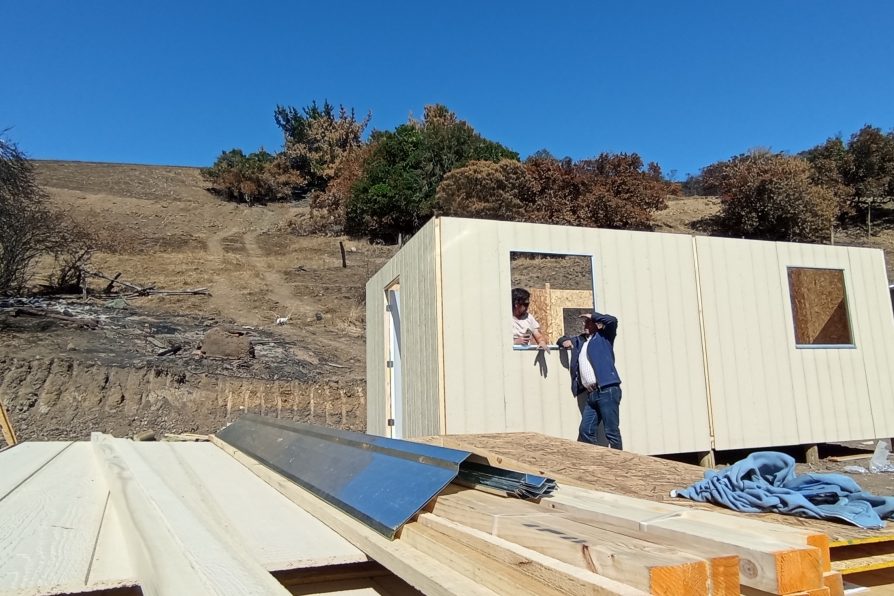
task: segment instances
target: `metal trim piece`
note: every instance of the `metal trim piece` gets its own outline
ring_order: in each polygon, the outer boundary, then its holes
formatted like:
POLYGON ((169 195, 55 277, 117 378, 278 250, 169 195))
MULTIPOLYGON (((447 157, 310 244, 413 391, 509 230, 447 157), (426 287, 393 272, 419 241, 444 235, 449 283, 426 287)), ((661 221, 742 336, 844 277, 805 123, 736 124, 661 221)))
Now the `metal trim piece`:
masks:
POLYGON ((346 513, 391 539, 402 525, 408 521, 457 476, 460 464, 469 457, 470 452, 300 423, 246 414, 217 433, 217 437, 346 513))

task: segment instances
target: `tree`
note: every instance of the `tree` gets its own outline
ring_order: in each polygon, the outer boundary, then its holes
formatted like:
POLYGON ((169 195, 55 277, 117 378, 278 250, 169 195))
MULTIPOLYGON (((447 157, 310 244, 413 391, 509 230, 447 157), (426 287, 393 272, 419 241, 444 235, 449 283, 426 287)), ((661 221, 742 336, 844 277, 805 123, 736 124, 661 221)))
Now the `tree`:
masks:
POLYGON ((720 195, 722 202, 720 220, 723 231, 731 235, 759 239, 795 241, 817 240, 825 234, 837 213, 836 199, 834 192, 813 182, 814 173, 806 159, 760 150, 710 165, 703 170, 702 177, 707 191, 720 195))
POLYGON ((290 196, 290 189, 281 183, 282 175, 276 175, 274 168, 274 156, 262 149, 246 156, 240 148, 222 152, 211 168, 202 169, 202 175, 211 182, 211 191, 231 201, 252 204, 285 199, 290 196))
POLYGON ((516 161, 505 159, 498 162, 482 161, 473 161, 462 167, 452 170, 445 175, 436 192, 436 211, 442 214, 463 217, 498 219, 512 221, 525 221, 525 211, 533 201, 533 187, 524 166, 516 161))
POLYGON ((315 101, 298 111, 295 107, 277 105, 273 117, 285 136, 283 150, 277 159, 281 161, 278 170, 286 176, 285 181, 292 186, 293 195, 302 196, 315 191, 324 191, 329 183, 335 176, 339 163, 350 151, 362 145, 362 136, 371 118, 371 113, 361 120, 357 120, 354 109, 349 110, 340 104, 338 111, 326 100, 320 108, 315 101))
POLYGON ((651 227, 652 213, 666 207, 666 197, 676 186, 663 179, 659 165, 652 163, 645 165, 637 154, 614 154, 604 153, 595 158, 574 162, 570 159, 557 160, 548 156, 529 158, 524 165, 533 184, 535 200, 528 219, 544 223, 580 226, 644 229, 651 227))
POLYGON ((33 165, 15 143, 0 136, 0 293, 18 293, 23 291, 31 277, 33 263, 41 256, 51 256, 56 266, 50 275, 50 284, 58 289, 66 286, 79 285, 82 274, 81 267, 85 266, 91 254, 91 243, 87 235, 67 216, 49 209, 46 195, 36 181, 33 165))
POLYGON ((443 105, 426 106, 424 119, 420 121, 412 120, 392 131, 376 132, 372 134, 370 153, 364 165, 362 174, 353 186, 347 209, 346 229, 349 233, 383 239, 392 240, 402 233, 411 233, 419 229, 434 212, 436 189, 447 173, 472 161, 498 161, 502 159, 518 160, 518 154, 497 143, 481 137, 469 124, 460 120, 443 105))

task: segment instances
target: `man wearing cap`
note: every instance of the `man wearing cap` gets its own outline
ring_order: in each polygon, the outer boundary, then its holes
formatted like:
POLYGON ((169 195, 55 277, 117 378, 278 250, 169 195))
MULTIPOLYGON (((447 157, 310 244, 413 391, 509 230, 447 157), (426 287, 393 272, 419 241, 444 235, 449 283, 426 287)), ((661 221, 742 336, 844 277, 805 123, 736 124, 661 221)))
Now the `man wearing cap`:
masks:
POLYGON ((611 315, 594 312, 581 316, 584 320, 584 333, 575 337, 562 336, 556 343, 562 348, 572 350, 570 361, 571 386, 574 397, 586 391, 587 397, 579 430, 578 441, 595 444, 598 424, 603 423, 606 437, 611 448, 622 450, 622 441, 619 426, 619 407, 622 395, 620 384, 621 380, 615 365, 615 358, 613 346, 617 333, 618 319, 611 315))

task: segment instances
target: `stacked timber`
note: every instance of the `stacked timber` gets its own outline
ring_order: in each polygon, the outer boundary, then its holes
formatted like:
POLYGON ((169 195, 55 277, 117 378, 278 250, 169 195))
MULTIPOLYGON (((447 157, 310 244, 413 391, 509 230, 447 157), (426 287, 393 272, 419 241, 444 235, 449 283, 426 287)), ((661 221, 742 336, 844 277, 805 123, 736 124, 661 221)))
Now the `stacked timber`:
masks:
POLYGON ((761 594, 835 596, 843 594, 841 575, 830 569, 828 539, 814 532, 744 519, 571 486, 560 486, 554 495, 534 503, 452 484, 439 494, 413 520, 403 526, 392 541, 232 447, 212 437, 213 442, 384 567, 425 594, 474 594, 633 595, 652 594, 678 596, 761 594))

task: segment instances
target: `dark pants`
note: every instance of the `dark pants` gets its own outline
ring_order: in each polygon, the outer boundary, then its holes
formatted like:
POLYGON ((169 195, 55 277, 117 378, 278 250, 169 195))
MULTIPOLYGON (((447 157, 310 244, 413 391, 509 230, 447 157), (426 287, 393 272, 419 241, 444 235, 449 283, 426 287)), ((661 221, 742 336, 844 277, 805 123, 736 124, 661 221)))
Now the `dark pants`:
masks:
POLYGON ((622 395, 620 386, 614 385, 590 392, 587 397, 586 405, 582 413, 582 418, 579 430, 578 441, 595 444, 597 443, 596 429, 600 422, 604 425, 605 434, 611 448, 622 450, 622 441, 619 426, 619 407, 622 395))

